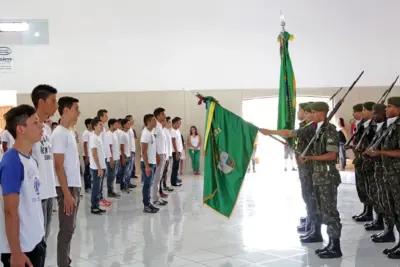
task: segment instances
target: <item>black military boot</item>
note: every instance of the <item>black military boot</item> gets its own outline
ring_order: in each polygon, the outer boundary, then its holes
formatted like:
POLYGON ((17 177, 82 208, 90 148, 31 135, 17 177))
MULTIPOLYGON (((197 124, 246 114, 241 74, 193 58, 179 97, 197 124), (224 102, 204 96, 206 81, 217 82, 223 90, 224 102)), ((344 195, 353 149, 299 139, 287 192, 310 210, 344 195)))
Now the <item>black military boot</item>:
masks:
POLYGON ((301 224, 297 227, 297 231, 300 232, 307 232, 311 230, 311 222, 310 220, 306 220, 306 222, 301 224))
POLYGON ((310 231, 308 235, 302 238, 300 238, 300 241, 303 243, 313 243, 322 242, 323 240, 321 232, 321 225, 319 224, 315 224, 311 231, 310 231))
POLYGON ((329 238, 329 242, 326 246, 321 249, 316 249, 315 252, 317 254, 319 254, 323 252, 328 251, 332 244, 332 240, 333 239, 329 238))
POLYGON ((308 231, 298 237, 301 239, 305 238, 309 235, 314 231, 315 225, 316 224, 312 223, 309 229, 308 230, 308 231))
POLYGON ((398 249, 394 251, 389 253, 388 256, 388 258, 393 259, 400 259, 400 248, 398 248, 398 249))
POLYGON ((393 226, 386 226, 384 231, 383 232, 379 234, 374 237, 371 237, 371 241, 375 243, 382 243, 395 242, 395 237, 393 229, 393 226))
POLYGON ((340 243, 340 239, 338 238, 332 238, 331 246, 325 251, 318 254, 319 257, 323 259, 329 259, 338 258, 342 257, 342 255, 340 243))
POLYGON ((373 219, 373 210, 372 206, 367 206, 366 212, 362 215, 360 216, 355 218, 355 221, 358 222, 365 222, 372 221, 373 219))
POLYGON ((396 251, 400 248, 400 240, 394 247, 387 249, 385 249, 381 252, 384 252, 382 253, 388 255, 396 251))
POLYGON ((377 213, 376 216, 375 220, 371 223, 367 225, 365 225, 365 230, 368 231, 375 231, 384 230, 385 228, 383 220, 383 218, 382 214, 377 213))
POLYGON ((308 217, 300 217, 300 224, 302 224, 306 222, 307 218, 308 217))
POLYGON ((361 216, 366 212, 367 206, 368 205, 364 205, 363 211, 358 215, 353 215, 352 218, 353 219, 355 220, 356 218, 361 216))

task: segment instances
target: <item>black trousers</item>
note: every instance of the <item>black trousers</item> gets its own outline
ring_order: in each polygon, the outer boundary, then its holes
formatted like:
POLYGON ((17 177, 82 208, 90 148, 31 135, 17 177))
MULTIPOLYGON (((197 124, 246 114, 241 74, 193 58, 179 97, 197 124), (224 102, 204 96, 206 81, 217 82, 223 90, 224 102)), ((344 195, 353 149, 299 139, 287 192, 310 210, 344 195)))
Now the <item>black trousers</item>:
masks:
MULTIPOLYGON (((29 259, 34 267, 43 267, 45 266, 46 244, 44 240, 43 240, 30 252, 26 252, 25 254, 29 259)), ((3 263, 4 267, 10 267, 11 265, 10 258, 11 260, 11 254, 1 254, 1 262, 3 263)))
POLYGON ((172 154, 173 165, 172 163, 171 180, 171 185, 176 186, 177 184, 178 178, 178 174, 180 162, 181 161, 177 159, 177 154, 178 153, 174 152, 172 154))
MULTIPOLYGON (((84 174, 83 173, 84 179, 84 186, 85 190, 91 189, 91 179, 92 181, 90 170, 90 164, 86 164, 85 162, 84 174)), ((84 161, 85 161, 86 157, 84 155, 83 157, 84 161)))

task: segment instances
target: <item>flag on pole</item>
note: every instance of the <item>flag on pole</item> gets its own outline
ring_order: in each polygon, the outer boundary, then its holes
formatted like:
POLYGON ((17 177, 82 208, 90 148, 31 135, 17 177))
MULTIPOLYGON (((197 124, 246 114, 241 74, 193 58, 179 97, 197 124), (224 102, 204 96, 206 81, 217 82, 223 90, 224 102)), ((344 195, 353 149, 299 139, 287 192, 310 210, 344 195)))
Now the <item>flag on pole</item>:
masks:
MULTIPOLYGON (((288 32, 284 31, 279 35, 278 40, 280 43, 280 54, 281 60, 280 81, 279 94, 278 113, 278 117, 277 130, 286 129, 293 130, 295 125, 296 107, 296 83, 289 52, 288 47, 289 40, 293 40, 293 35, 290 35, 288 32)), ((288 139, 289 145, 293 145, 293 139, 288 139)))
POLYGON ((241 187, 251 159, 253 154, 254 145, 259 128, 250 123, 245 121, 240 117, 224 108, 212 97, 204 97, 203 100, 206 104, 207 111, 205 132, 204 139, 204 155, 205 155, 203 203, 207 205, 219 213, 227 217, 230 217, 238 198, 241 187))

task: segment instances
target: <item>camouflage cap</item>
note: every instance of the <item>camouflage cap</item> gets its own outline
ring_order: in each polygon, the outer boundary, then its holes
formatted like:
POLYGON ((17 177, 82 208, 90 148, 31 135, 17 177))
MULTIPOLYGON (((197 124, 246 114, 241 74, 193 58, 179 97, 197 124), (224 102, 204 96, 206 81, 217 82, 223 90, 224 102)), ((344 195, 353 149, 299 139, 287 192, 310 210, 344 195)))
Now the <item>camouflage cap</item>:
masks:
POLYGON ((312 111, 311 106, 311 104, 314 102, 311 102, 307 103, 307 104, 304 109, 304 111, 309 112, 311 112, 312 111))
POLYGON ((308 104, 306 101, 305 103, 301 103, 299 104, 299 108, 305 110, 305 109, 308 104))
POLYGON ((353 106, 353 112, 362 112, 363 108, 363 104, 359 103, 361 104, 357 104, 353 106))
POLYGON ((373 106, 372 108, 373 112, 378 113, 380 114, 385 113, 386 107, 386 105, 378 103, 374 105, 373 106))
POLYGON ((400 97, 390 97, 387 101, 388 104, 398 107, 400 107, 400 97))
POLYGON ((367 101, 369 102, 365 102, 363 105, 363 109, 365 109, 369 111, 372 111, 372 109, 375 104, 375 102, 367 101))
POLYGON ((315 102, 310 105, 311 110, 316 111, 328 112, 329 110, 329 105, 327 103, 323 102, 315 102))

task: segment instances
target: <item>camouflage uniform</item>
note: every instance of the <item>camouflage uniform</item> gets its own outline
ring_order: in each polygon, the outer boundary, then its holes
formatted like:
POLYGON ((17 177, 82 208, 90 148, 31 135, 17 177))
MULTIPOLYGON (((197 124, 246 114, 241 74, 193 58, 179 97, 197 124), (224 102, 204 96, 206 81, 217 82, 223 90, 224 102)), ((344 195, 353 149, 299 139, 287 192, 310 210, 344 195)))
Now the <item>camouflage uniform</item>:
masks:
MULTIPOLYGON (((303 164, 298 164, 299 176, 301 184, 302 197, 306 205, 307 215, 311 222, 315 223, 318 221, 317 217, 318 215, 317 210, 316 201, 312 179, 313 166, 311 162, 306 162, 303 164)), ((297 150, 301 152, 305 150, 315 133, 316 128, 314 124, 307 124, 305 121, 300 124, 300 129, 294 131, 293 136, 296 137, 296 146, 297 150)), ((298 157, 295 158, 298 159, 298 157)))
MULTIPOLYGON (((368 205, 368 200, 367 187, 365 175, 363 169, 363 159, 362 154, 354 150, 355 158, 353 162, 355 170, 355 173, 356 187, 359 199, 363 204, 368 205)), ((354 144, 358 144, 364 130, 364 120, 361 120, 354 131, 359 133, 355 135, 354 140, 354 144)))
MULTIPOLYGON (((318 210, 321 216, 322 223, 327 225, 327 232, 329 237, 337 239, 341 238, 341 233, 342 225, 340 221, 340 216, 337 207, 337 189, 341 182, 340 175, 336 167, 336 160, 331 161, 313 161, 313 181, 318 210)), ((323 155, 329 152, 339 152, 339 142, 336 127, 328 122, 324 122, 321 129, 318 137, 314 143, 313 154, 316 156, 323 155)))
MULTIPOLYGON (((394 222, 398 231, 400 231, 400 181, 399 177, 400 167, 400 158, 388 157, 383 156, 382 160, 384 172, 384 181, 386 190, 387 198, 386 200, 389 207, 389 217, 393 216, 394 222)), ((400 122, 393 122, 397 124, 391 126, 393 127, 383 140, 382 145, 382 150, 400 150, 400 122)), ((388 128, 392 128, 389 125, 388 128)))

